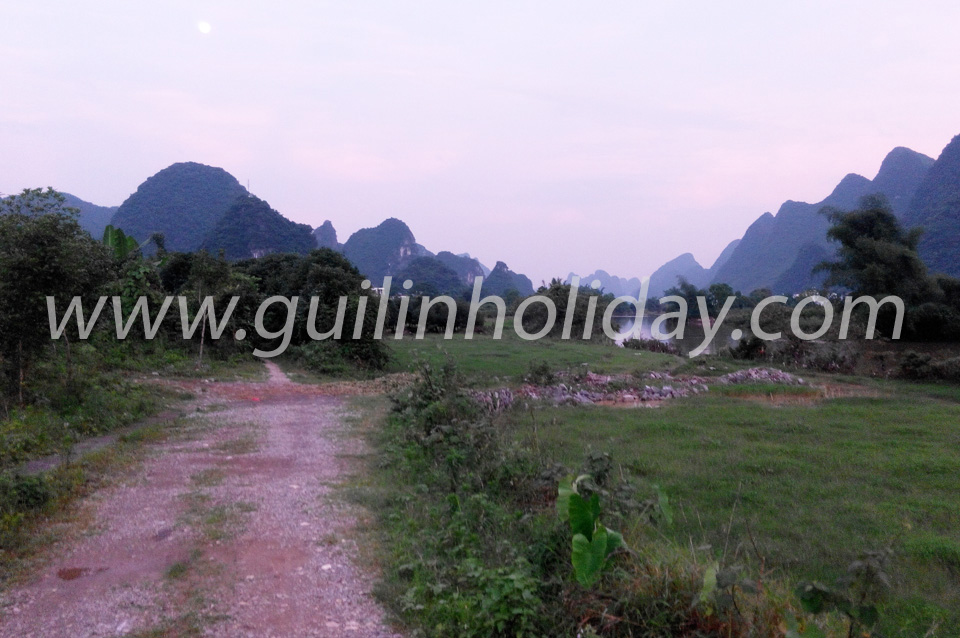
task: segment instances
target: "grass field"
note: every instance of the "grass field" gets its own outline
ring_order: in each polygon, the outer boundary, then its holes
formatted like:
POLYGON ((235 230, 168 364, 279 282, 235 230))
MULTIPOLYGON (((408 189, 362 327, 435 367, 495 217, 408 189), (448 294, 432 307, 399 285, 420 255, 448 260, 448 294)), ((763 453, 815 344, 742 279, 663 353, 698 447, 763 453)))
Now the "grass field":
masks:
MULTIPOLYGON (((544 406, 510 415, 522 441, 547 460, 577 469, 590 451, 610 453, 617 465, 668 493, 678 514, 667 535, 682 545, 709 546, 725 562, 757 562, 753 541, 768 566, 789 582, 813 578, 831 584, 862 552, 892 547, 895 553, 890 569, 893 586, 880 612, 882 636, 960 636, 960 387, 814 375, 812 382, 862 388, 867 396, 829 398, 805 388, 766 386, 731 386, 704 395, 669 402, 657 409, 628 409, 594 406, 566 407, 544 406), (783 403, 766 399, 775 395, 794 400, 783 403)), ((595 372, 671 369, 694 374, 713 374, 742 365, 727 359, 705 358, 692 362, 673 357, 592 344, 481 338, 474 341, 404 341, 394 344, 397 369, 406 368, 418 359, 436 363, 453 360, 473 386, 518 382, 534 360, 546 361, 555 371, 586 365, 595 372)))
POLYGON ((587 370, 606 374, 669 369, 675 367, 681 360, 672 355, 656 354, 620 348, 610 343, 601 343, 544 339, 537 341, 524 341, 517 337, 508 320, 501 340, 495 340, 488 336, 477 336, 472 340, 465 340, 461 334, 450 340, 444 340, 441 335, 426 335, 422 341, 407 337, 390 343, 394 357, 390 371, 411 371, 419 360, 435 366, 452 360, 469 383, 476 385, 491 385, 520 381, 528 371, 532 362, 543 361, 554 370, 587 370))

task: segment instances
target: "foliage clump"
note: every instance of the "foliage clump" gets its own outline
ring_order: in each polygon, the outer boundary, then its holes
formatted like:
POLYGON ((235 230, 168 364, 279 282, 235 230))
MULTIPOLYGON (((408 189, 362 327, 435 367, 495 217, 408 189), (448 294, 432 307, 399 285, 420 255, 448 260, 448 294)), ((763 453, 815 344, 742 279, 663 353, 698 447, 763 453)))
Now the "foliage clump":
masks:
POLYGON ((663 490, 634 479, 607 454, 593 451, 571 479, 569 469, 552 464, 531 448, 519 447, 514 431, 522 405, 505 415, 483 411, 462 389, 462 379, 453 366, 422 366, 415 383, 395 396, 386 429, 377 436, 381 453, 378 468, 386 484, 374 495, 385 538, 385 579, 379 592, 383 600, 409 626, 414 635, 531 637, 548 636, 701 636, 709 638, 783 637, 787 621, 813 622, 794 609, 781 585, 752 579, 743 566, 723 565, 665 540, 661 529, 672 525, 674 513, 663 490))

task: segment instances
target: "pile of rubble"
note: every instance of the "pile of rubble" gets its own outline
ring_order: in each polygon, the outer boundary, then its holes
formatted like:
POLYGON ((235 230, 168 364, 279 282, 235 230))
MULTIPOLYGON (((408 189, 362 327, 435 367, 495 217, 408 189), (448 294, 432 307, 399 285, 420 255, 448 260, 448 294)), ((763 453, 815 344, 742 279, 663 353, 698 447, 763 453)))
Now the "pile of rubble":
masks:
MULTIPOLYGON (((469 396, 490 413, 500 413, 521 399, 545 401, 558 405, 618 404, 651 405, 667 400, 687 397, 709 391, 708 380, 697 376, 684 376, 676 377, 666 372, 653 371, 645 375, 643 381, 659 382, 655 385, 641 384, 638 379, 627 375, 602 375, 590 372, 580 375, 561 372, 556 375, 559 382, 544 386, 525 384, 514 390, 507 388, 469 391, 469 396)), ((751 368, 730 373, 717 378, 711 382, 725 385, 747 383, 769 383, 789 385, 803 385, 804 380, 780 370, 768 368, 751 368)))
POLYGON ((500 388, 492 390, 478 390, 468 391, 469 396, 489 413, 497 414, 507 409, 514 403, 515 395, 513 391, 508 388, 500 388))
POLYGON ((768 383, 788 385, 801 385, 805 383, 803 379, 780 370, 768 368, 751 368, 730 373, 722 376, 718 378, 717 382, 721 384, 764 383, 768 383))
POLYGON ((492 390, 478 390, 470 392, 470 396, 490 413, 499 413, 518 399, 541 400, 560 405, 583 405, 616 403, 629 404, 652 403, 694 395, 708 390, 705 380, 698 377, 675 378, 666 373, 651 373, 648 379, 666 382, 661 385, 640 385, 635 378, 625 375, 601 375, 589 372, 584 375, 557 374, 564 381, 546 386, 526 384, 514 391, 504 388, 492 390))

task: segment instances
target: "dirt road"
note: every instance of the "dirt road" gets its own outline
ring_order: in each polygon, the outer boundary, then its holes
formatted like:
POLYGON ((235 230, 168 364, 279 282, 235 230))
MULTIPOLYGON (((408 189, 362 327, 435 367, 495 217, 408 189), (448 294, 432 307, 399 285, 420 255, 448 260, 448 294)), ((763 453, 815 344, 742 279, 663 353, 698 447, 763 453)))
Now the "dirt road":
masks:
POLYGON ((51 551, 54 555, 33 579, 0 595, 0 637, 221 636, 225 637, 394 636, 370 594, 372 578, 358 568, 355 535, 359 512, 343 503, 332 488, 355 470, 351 456, 363 452, 362 443, 351 437, 342 424, 343 401, 328 389, 291 383, 278 367, 268 362, 269 380, 255 383, 178 383, 198 396, 190 434, 156 446, 135 476, 88 499, 90 529, 51 551))

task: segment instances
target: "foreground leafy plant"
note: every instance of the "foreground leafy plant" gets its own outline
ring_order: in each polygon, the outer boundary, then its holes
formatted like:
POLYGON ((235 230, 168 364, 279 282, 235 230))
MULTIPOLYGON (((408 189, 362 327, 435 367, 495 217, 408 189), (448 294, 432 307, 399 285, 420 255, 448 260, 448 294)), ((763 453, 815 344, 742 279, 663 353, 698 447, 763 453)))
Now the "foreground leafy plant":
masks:
POLYGON ((590 479, 589 475, 582 475, 574 479, 568 478, 561 481, 558 489, 557 510, 561 520, 568 522, 573 533, 571 559, 577 581, 585 587, 592 587, 599 579, 602 571, 609 563, 609 559, 614 552, 625 545, 620 533, 605 527, 600 521, 600 509, 599 496, 595 493, 587 499, 579 494, 578 485, 583 480, 590 479))
MULTIPOLYGON (((880 551, 868 552, 860 559, 850 564, 844 577, 839 580, 837 588, 831 588, 817 582, 804 582, 799 585, 796 592, 805 611, 814 614, 838 612, 848 619, 848 636, 860 635, 869 636, 869 632, 877 623, 879 619, 877 604, 882 595, 891 585, 889 577, 886 573, 886 566, 893 553, 890 549, 880 551)), ((797 633, 798 636, 812 635, 797 633)))

